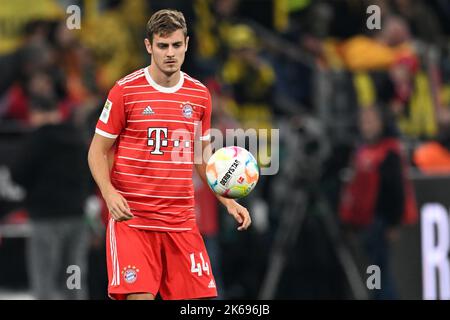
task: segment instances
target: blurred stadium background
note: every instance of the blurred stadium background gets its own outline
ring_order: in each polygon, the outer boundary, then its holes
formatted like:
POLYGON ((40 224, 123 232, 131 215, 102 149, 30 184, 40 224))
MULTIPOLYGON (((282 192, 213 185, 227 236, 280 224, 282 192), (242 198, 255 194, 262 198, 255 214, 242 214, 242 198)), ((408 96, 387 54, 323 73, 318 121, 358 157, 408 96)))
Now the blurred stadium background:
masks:
MULTIPOLYGON (((280 169, 277 175, 262 177, 255 191, 243 201, 253 215, 253 226, 248 232, 237 233, 234 225, 205 187, 197 183, 198 221, 208 247, 220 290, 220 299, 369 299, 380 297, 367 287, 367 259, 359 233, 342 222, 339 209, 353 154, 362 140, 358 122, 360 111, 378 105, 388 113, 401 144, 409 179, 414 187, 419 218, 415 223, 397 226, 390 248, 385 248, 392 274, 388 285, 396 286, 396 294, 381 297, 405 299, 450 299, 449 229, 450 143, 450 2, 445 0, 335 0, 121 0, 0 0, 0 299, 34 299, 28 272, 27 250, 31 229, 27 212, 23 210, 24 190, 11 176, 11 168, 18 163, 23 141, 33 128, 29 107, 37 96, 52 97, 65 120, 75 124, 87 149, 108 91, 119 78, 150 63, 143 42, 146 21, 157 9, 174 8, 185 13, 191 40, 183 70, 207 85, 213 95, 213 126, 220 129, 237 128, 280 129, 280 169), (371 14, 366 12, 368 5, 378 5, 381 10, 381 29, 369 30, 366 23, 371 14), (66 23, 74 11, 65 12, 71 4, 81 8, 81 28, 69 30, 66 23)), ((83 238, 88 244, 85 252, 87 264, 82 270, 84 298, 107 299, 104 236, 106 212, 94 184, 86 175, 86 204, 79 214, 90 228, 83 238)), ((68 276, 65 265, 61 265, 63 287, 68 276)), ((72 218, 61 212, 61 220, 72 218)), ((60 189, 70 188, 69 181, 60 189)))

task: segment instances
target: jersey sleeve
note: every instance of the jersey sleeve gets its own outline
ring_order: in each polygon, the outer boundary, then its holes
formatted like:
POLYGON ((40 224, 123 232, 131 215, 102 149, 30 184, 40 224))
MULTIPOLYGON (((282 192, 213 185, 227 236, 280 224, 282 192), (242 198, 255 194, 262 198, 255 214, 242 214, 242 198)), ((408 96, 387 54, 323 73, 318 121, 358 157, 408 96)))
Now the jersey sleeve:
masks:
POLYGON ((116 83, 114 87, 110 91, 107 99, 104 105, 103 109, 96 126, 95 132, 105 137, 115 139, 121 132, 125 125, 125 110, 123 98, 123 92, 121 87, 116 83))
POLYGON ((201 131, 200 140, 205 141, 211 140, 210 139, 211 118, 212 106, 212 101, 211 96, 209 90, 206 92, 207 98, 205 105, 205 109, 202 117, 201 126, 202 124, 201 131))

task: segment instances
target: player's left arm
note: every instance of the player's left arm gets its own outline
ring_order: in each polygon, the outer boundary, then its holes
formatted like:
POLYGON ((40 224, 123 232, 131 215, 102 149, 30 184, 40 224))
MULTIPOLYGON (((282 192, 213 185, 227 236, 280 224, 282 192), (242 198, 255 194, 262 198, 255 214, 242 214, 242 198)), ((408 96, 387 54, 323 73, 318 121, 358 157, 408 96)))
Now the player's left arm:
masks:
MULTIPOLYGON (((218 199, 227 209, 228 213, 234 217, 234 218, 240 225, 238 228, 239 231, 246 230, 250 226, 251 222, 251 218, 249 213, 247 209, 243 206, 238 203, 233 199, 226 198, 215 193, 215 195, 218 199)), ((198 141, 202 143, 202 155, 196 155, 195 162, 195 166, 198 173, 201 178, 205 184, 208 184, 206 176, 206 171, 207 161, 212 154, 212 150, 211 145, 209 140, 207 141, 198 141)))

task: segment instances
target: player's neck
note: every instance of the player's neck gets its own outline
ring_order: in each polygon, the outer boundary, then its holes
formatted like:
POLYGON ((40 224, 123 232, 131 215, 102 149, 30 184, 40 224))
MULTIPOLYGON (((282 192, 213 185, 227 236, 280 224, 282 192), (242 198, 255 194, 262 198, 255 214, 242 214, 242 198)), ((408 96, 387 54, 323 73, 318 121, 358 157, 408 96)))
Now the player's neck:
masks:
POLYGON ((168 75, 160 71, 157 67, 152 64, 148 67, 149 73, 154 82, 163 87, 172 87, 178 84, 180 80, 181 72, 179 71, 172 74, 168 75))

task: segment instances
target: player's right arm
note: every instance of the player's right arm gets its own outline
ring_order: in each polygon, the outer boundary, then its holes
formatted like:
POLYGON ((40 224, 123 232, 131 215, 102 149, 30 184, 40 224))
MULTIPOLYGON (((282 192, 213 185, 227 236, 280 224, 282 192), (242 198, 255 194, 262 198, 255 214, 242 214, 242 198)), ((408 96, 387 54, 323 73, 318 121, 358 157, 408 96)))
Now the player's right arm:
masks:
POLYGON ((123 97, 123 89, 117 83, 110 91, 102 112, 98 121, 93 139, 88 154, 88 162, 93 177, 99 187, 111 215, 117 221, 129 220, 133 217, 126 200, 114 187, 111 182, 110 173, 112 161, 111 152, 115 141, 125 126, 126 118, 123 97))
POLYGON ((114 187, 111 182, 110 175, 110 166, 108 158, 108 155, 116 139, 106 138, 96 133, 93 138, 88 154, 88 161, 91 173, 98 186, 110 212, 113 218, 118 221, 128 220, 132 218, 133 216, 125 199, 114 187))

